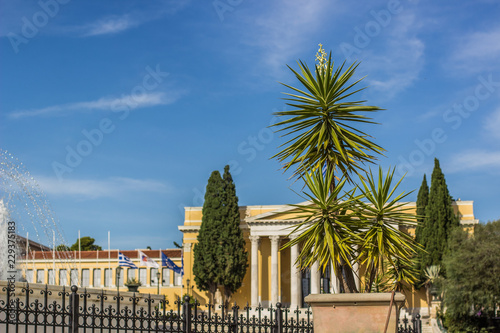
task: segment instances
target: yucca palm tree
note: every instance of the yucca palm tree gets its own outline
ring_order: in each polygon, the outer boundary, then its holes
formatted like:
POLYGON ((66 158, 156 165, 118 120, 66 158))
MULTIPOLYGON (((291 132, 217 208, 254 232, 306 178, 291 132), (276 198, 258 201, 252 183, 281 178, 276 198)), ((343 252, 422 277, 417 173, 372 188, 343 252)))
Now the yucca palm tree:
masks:
POLYGON ((421 286, 425 286, 426 290, 426 294, 428 306, 428 310, 430 314, 430 308, 431 302, 433 298, 431 294, 431 289, 433 286, 436 287, 435 284, 440 280, 441 270, 441 266, 439 265, 430 265, 432 266, 427 266, 424 271, 424 276, 426 280, 421 284, 421 286))
POLYGON ((396 195, 395 193, 402 180, 393 185, 394 169, 388 171, 385 177, 380 166, 376 180, 371 170, 364 177, 360 177, 358 185, 362 199, 358 201, 355 210, 362 224, 360 235, 363 241, 360 247, 358 261, 367 267, 367 292, 370 292, 371 285, 377 275, 385 273, 385 266, 395 271, 392 275, 400 278, 404 276, 406 282, 412 283, 416 281, 408 269, 412 265, 412 259, 419 246, 410 235, 401 230, 405 227, 416 227, 416 215, 403 210, 404 203, 400 201, 412 192, 396 195), (406 273, 402 276, 403 268, 406 268, 406 273))
POLYGON ((286 93, 288 104, 293 110, 275 112, 274 115, 288 118, 278 122, 274 126, 280 127, 279 131, 284 131, 284 136, 293 136, 288 141, 281 145, 283 149, 273 157, 284 163, 285 170, 296 165, 294 176, 301 177, 312 170, 327 168, 333 171, 337 179, 344 178, 351 182, 351 174, 364 170, 364 164, 373 162, 379 154, 383 152, 382 148, 370 140, 370 136, 355 127, 365 123, 375 124, 365 113, 380 110, 380 107, 364 105, 365 101, 352 101, 348 99, 365 88, 357 88, 362 79, 351 82, 359 63, 354 63, 344 70, 345 62, 338 68, 334 70, 334 64, 331 55, 326 60, 326 55, 320 43, 320 48, 318 57, 319 62, 313 73, 305 63, 299 61, 300 73, 288 66, 306 90, 299 89, 283 83, 295 93, 286 93))
POLYGON ((359 235, 359 220, 352 210, 358 197, 353 196, 353 190, 342 194, 346 179, 341 179, 331 191, 330 185, 333 180, 333 173, 330 169, 324 176, 319 168, 310 174, 304 174, 304 180, 305 184, 310 193, 304 192, 305 198, 310 201, 311 205, 290 205, 295 207, 298 214, 298 217, 304 220, 296 226, 291 233, 299 236, 291 239, 283 248, 297 244, 301 244, 302 248, 297 259, 297 264, 302 268, 311 267, 314 262, 319 262, 320 268, 325 270, 329 262, 332 261, 335 272, 345 291, 357 292, 352 269, 352 259, 356 257, 354 247, 362 241, 359 235))
POLYGON ((287 104, 293 110, 276 112, 278 116, 287 118, 275 124, 289 140, 280 146, 282 150, 274 156, 282 163, 285 170, 295 167, 293 175, 304 180, 310 205, 295 207, 304 220, 291 232, 300 235, 285 245, 285 247, 301 243, 302 247, 297 262, 301 268, 310 267, 317 260, 324 271, 331 260, 336 274, 345 292, 358 292, 355 284, 352 263, 357 261, 368 266, 371 282, 381 272, 384 260, 390 263, 395 259, 408 261, 414 250, 413 239, 398 230, 397 226, 414 222, 411 215, 399 212, 401 205, 396 202, 406 195, 392 196, 400 181, 392 189, 393 171, 384 180, 381 169, 377 183, 371 173, 365 174, 366 164, 374 162, 383 149, 372 141, 368 135, 355 126, 375 123, 364 113, 382 110, 378 107, 365 105, 365 101, 349 100, 362 89, 357 87, 361 79, 350 83, 359 64, 355 63, 344 70, 345 63, 335 70, 331 54, 327 59, 321 43, 317 58, 319 62, 313 74, 305 63, 299 61, 300 73, 289 67, 304 88, 298 89, 286 84, 295 93, 286 93, 287 104), (354 183, 356 174, 360 180, 360 195, 355 195, 355 191, 343 191, 346 182, 354 183))
POLYGON ((302 221, 290 232, 299 236, 287 243, 284 247, 301 244, 302 248, 298 258, 298 263, 301 268, 311 267, 314 262, 318 262, 321 269, 325 269, 330 261, 334 264, 336 275, 346 292, 358 292, 353 281, 347 280, 354 275, 352 264, 356 262, 366 267, 365 292, 371 292, 374 285, 383 282, 389 283, 394 290, 401 291, 404 284, 413 284, 416 280, 412 259, 419 246, 414 242, 413 238, 401 230, 401 227, 416 225, 416 216, 403 210, 401 200, 410 193, 394 194, 402 180, 393 185, 394 168, 385 175, 379 167, 378 179, 370 172, 360 177, 358 189, 361 194, 356 194, 356 189, 344 191, 346 180, 342 178, 331 191, 329 185, 333 177, 332 171, 324 174, 319 169, 303 177, 307 191, 303 193, 310 204, 304 205, 293 205, 302 221))

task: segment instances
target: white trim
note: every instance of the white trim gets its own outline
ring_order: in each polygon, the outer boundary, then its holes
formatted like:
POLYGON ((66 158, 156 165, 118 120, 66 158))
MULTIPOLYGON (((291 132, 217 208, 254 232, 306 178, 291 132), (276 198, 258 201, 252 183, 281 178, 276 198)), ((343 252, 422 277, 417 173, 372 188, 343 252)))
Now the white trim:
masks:
POLYGON ((179 231, 184 232, 199 232, 199 231, 201 227, 200 225, 192 225, 184 226, 186 225, 181 225, 179 226, 178 227, 179 231))
MULTIPOLYGON (((190 225, 184 226, 186 225, 180 225, 179 227, 178 225, 178 230, 184 233, 193 232, 199 232, 201 225, 190 225)), ((248 225, 242 225, 241 223, 246 221, 240 219, 240 229, 246 230, 250 229, 248 225)))
MULTIPOLYGON (((248 222, 263 218, 274 215, 290 211, 296 209, 297 207, 292 206, 287 204, 287 205, 276 206, 276 209, 275 209, 271 211, 248 217, 247 220, 248 222)), ((310 201, 306 201, 302 202, 297 204, 297 205, 304 206, 308 205, 312 202, 310 201)), ((275 207, 271 206, 259 206, 262 207, 270 208, 271 209, 275 207)))
POLYGON ((458 205, 456 206, 461 205, 473 205, 473 202, 475 202, 471 200, 467 201, 459 200, 461 201, 456 200, 451 202, 453 203, 451 204, 458 205))
POLYGON ((201 211, 203 207, 199 206, 194 206, 196 207, 184 207, 184 210, 187 211, 201 211))
POLYGON ((465 220, 461 219, 460 222, 461 225, 474 225, 479 224, 479 220, 478 219, 470 220, 465 220))

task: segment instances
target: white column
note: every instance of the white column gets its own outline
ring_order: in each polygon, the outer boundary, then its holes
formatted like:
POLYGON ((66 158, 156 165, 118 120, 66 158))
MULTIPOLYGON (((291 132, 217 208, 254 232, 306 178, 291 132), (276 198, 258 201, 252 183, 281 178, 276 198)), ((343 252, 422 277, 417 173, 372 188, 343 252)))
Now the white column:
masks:
MULTIPOLYGON (((360 284, 361 284, 359 271, 359 263, 357 262, 356 261, 353 265, 353 269, 355 284, 358 291, 360 291, 360 284)), ((356 251, 354 255, 354 257, 357 257, 358 255, 358 251, 356 251)), ((356 247, 356 250, 358 250, 358 247, 356 247)))
POLYGON ((320 279, 319 264, 316 260, 311 267, 311 294, 319 294, 320 292, 320 279))
POLYGON ((301 281, 300 270, 295 264, 296 259, 297 261, 298 255, 298 244, 291 246, 290 252, 291 268, 290 266, 291 280, 291 302, 290 309, 295 309, 299 306, 301 306, 301 281))
POLYGON ((258 274, 258 254, 259 240, 259 236, 250 236, 249 238, 251 242, 251 307, 257 307, 259 304, 259 300, 258 279, 259 275, 258 274))
POLYGON ((358 264, 357 262, 353 264, 353 269, 355 284, 358 291, 360 290, 360 284, 359 267, 359 262, 358 264))
POLYGON ((333 262, 331 262, 331 283, 332 293, 339 293, 338 283, 337 279, 333 262))
POLYGON ((271 303, 274 307, 278 301, 278 294, 279 290, 278 283, 278 248, 280 236, 270 236, 271 244, 271 303))

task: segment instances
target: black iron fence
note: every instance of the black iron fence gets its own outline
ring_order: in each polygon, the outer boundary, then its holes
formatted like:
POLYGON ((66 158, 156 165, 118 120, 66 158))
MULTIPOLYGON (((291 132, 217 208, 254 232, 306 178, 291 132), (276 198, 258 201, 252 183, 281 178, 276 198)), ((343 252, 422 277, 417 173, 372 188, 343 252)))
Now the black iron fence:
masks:
MULTIPOLYGON (((243 308, 237 306, 216 308, 211 305, 201 306, 186 296, 183 301, 179 299, 173 302, 174 309, 167 310, 169 303, 165 298, 151 297, 123 296, 118 293, 112 296, 106 295, 103 290, 94 300, 85 288, 81 294, 76 286, 72 286, 70 292, 63 288, 55 294, 46 286, 35 294, 27 283, 17 295, 10 287, 1 288, 3 296, 0 300, 0 332, 12 333, 25 332, 61 333, 114 332, 199 332, 306 333, 313 332, 312 314, 310 310, 294 310, 282 307, 278 302, 275 307, 251 309, 248 305, 243 308)), ((398 333, 421 333, 420 320, 418 316, 410 322, 406 319, 401 322, 398 328, 398 333)))

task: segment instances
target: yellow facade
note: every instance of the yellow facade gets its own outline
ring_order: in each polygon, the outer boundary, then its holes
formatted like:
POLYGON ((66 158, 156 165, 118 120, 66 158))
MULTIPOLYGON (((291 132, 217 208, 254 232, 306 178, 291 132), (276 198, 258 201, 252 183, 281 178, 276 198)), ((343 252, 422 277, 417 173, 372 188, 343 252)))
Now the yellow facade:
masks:
MULTIPOLYGON (((241 225, 246 242, 246 249, 249 257, 247 273, 244 278, 242 286, 232 297, 231 301, 241 305, 247 304, 256 305, 255 301, 265 306, 279 301, 285 305, 298 306, 302 305, 297 296, 297 289, 302 292, 301 299, 306 296, 305 293, 337 292, 336 281, 332 271, 328 273, 330 277, 329 285, 323 285, 329 280, 321 277, 321 273, 316 272, 312 268, 310 272, 300 272, 292 265, 294 261, 292 257, 297 255, 291 253, 292 249, 288 248, 273 254, 278 257, 275 269, 278 275, 273 277, 273 269, 272 264, 273 256, 272 243, 277 241, 280 249, 289 239, 290 227, 300 222, 293 208, 287 205, 267 206, 240 206, 241 225), (252 270, 255 266, 258 272, 255 276, 258 281, 252 281, 252 270), (257 246, 257 258, 252 258, 252 246, 257 246), (277 291, 273 291, 273 283, 275 284, 277 291), (253 288, 258 290, 252 293, 253 288), (311 283, 312 280, 320 282, 311 283), (305 287, 307 283, 311 284, 305 287)), ((185 223, 178 229, 183 232, 184 264, 185 272, 184 281, 189 279, 193 288, 193 294, 202 304, 208 302, 209 296, 207 292, 201 291, 194 284, 194 277, 192 273, 193 255, 193 248, 197 241, 197 236, 202 220, 202 207, 185 207, 185 223)), ((465 227, 472 226, 478 223, 473 214, 473 201, 453 201, 453 208, 460 218, 461 224, 465 227)), ((427 308, 425 290, 414 290, 406 296, 408 308, 427 308)), ((415 202, 408 202, 401 208, 410 212, 415 212, 416 208, 415 202)), ((404 229, 404 231, 414 235, 414 228, 404 229)))
MULTIPOLYGON (((35 283, 65 286, 76 285, 80 288, 127 291, 125 284, 130 277, 142 280, 142 284, 139 288, 140 293, 165 295, 169 301, 170 307, 175 308, 174 301, 188 291, 183 286, 182 276, 163 266, 158 269, 140 266, 138 251, 120 251, 132 260, 138 268, 134 269, 125 267, 120 268, 120 279, 117 286, 118 250, 104 251, 58 251, 54 252, 48 251, 30 251, 27 257, 20 260, 18 265, 22 272, 23 279, 31 283, 35 283), (158 270, 160 274, 160 284, 157 283, 158 278, 157 274, 158 270)), ((177 266, 182 267, 181 260, 182 251, 178 249, 162 250, 177 266)), ((161 261, 159 250, 140 250, 160 265, 161 261)))
MULTIPOLYGON (((264 306, 280 302, 287 306, 303 306, 302 300, 308 293, 337 292, 338 288, 332 271, 324 276, 313 268, 307 272, 299 272, 293 264, 297 249, 289 248, 279 250, 289 239, 290 228, 300 222, 292 207, 285 205, 269 205, 265 206, 240 206, 241 227, 245 238, 249 266, 241 287, 232 297, 231 301, 243 306, 247 303, 254 306, 260 303, 264 306), (325 285, 327 278, 329 274, 330 281, 325 285), (251 253, 257 253, 255 259, 251 253)), ((33 283, 64 285, 76 284, 80 288, 89 288, 117 290, 116 281, 118 262, 118 250, 105 251, 81 251, 57 252, 54 260, 50 251, 29 251, 27 258, 19 259, 19 266, 25 279, 33 283), (51 271, 55 271, 55 277, 51 277, 51 271)), ((177 266, 182 267, 181 256, 183 257, 185 275, 183 277, 164 267, 160 269, 160 286, 156 282, 156 270, 148 267, 139 267, 138 251, 120 251, 132 260, 139 269, 123 269, 118 289, 123 292, 129 290, 124 285, 128 277, 139 278, 140 274, 144 284, 138 288, 141 293, 166 295, 171 307, 175 307, 174 302, 177 298, 187 293, 203 304, 207 304, 209 297, 208 293, 197 288, 192 272, 193 260, 193 247, 197 242, 197 236, 202 220, 202 207, 185 207, 185 222, 178 228, 183 234, 183 249, 162 250, 177 266)), ((473 214, 473 201, 459 201, 453 203, 454 210, 460 217, 461 224, 465 227, 471 227, 478 223, 473 214)), ((425 290, 414 290, 406 296, 408 308, 427 308, 425 290)), ((159 250, 141 250, 157 263, 161 264, 160 254, 159 250)), ((402 209, 414 212, 416 208, 414 201, 404 204, 402 209)), ((414 229, 407 229, 408 234, 414 234, 414 229)))

